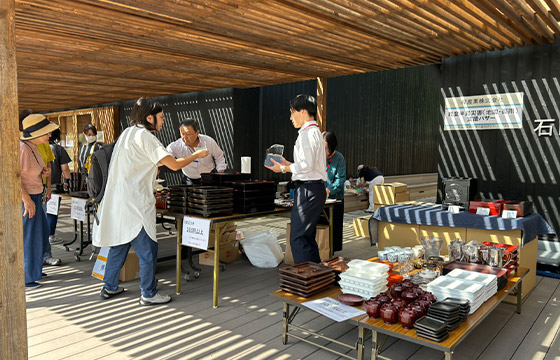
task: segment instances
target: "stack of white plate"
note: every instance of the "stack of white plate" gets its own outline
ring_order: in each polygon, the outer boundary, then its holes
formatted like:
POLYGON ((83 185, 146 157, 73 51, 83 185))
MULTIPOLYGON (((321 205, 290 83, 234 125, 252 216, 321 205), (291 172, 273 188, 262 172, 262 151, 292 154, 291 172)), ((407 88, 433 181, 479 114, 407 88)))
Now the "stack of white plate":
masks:
POLYGON ((361 296, 365 299, 368 299, 386 291, 387 278, 388 276, 389 266, 385 264, 370 262, 363 260, 353 260, 348 263, 348 269, 339 275, 340 277, 339 284, 343 293, 348 294, 355 294, 361 296))
POLYGON ((482 304, 485 300, 485 287, 482 283, 473 281, 465 280, 461 278, 457 278, 445 276, 440 276, 428 284, 427 287, 428 291, 433 293, 436 297, 438 299, 442 300, 446 298, 467 299, 470 303, 470 314, 474 313, 482 304))
POLYGON ((475 281, 484 284, 485 288, 485 297, 484 301, 488 300, 491 297, 497 292, 498 288, 497 279, 496 275, 482 273, 473 271, 469 271, 461 269, 454 269, 446 275, 450 277, 459 278, 471 281, 475 281))

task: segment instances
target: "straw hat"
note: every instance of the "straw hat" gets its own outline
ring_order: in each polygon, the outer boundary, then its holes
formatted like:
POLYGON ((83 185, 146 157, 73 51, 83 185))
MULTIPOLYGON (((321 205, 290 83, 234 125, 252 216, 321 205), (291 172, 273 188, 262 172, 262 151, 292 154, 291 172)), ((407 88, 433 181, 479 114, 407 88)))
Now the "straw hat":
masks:
POLYGON ((30 140, 35 139, 50 133, 60 127, 54 123, 49 121, 44 115, 40 114, 31 114, 24 119, 22 123, 23 129, 22 134, 20 137, 21 140, 30 140))

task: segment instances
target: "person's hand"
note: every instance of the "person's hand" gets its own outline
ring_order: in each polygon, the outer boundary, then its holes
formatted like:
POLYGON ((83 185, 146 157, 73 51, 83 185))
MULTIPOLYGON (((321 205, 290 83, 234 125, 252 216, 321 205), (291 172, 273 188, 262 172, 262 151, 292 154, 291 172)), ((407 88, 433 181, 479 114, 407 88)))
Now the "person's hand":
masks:
POLYGON ((28 194, 21 197, 24 204, 24 210, 23 217, 28 216, 29 218, 33 218, 35 214, 36 210, 36 208, 35 204, 28 194))
POLYGON ((288 161, 282 156, 280 156, 282 160, 281 163, 282 167, 283 166, 289 167, 292 163, 291 163, 288 161))
POLYGON ((330 189, 328 188, 326 188, 327 198, 329 198, 330 194, 330 189))
MULTIPOLYGON (((283 166, 283 165, 272 158, 270 158, 270 160, 273 164, 273 166, 271 166, 265 165, 265 167, 272 171, 276 173, 281 173, 281 166, 283 166)), ((285 161, 284 158, 283 161, 285 161)))
POLYGON ((47 177, 45 176, 50 176, 51 172, 51 169, 47 167, 44 167, 42 170, 41 175, 47 177))
POLYGON ((203 158, 209 155, 209 151, 206 149, 200 149, 202 150, 198 150, 192 154, 195 155, 197 159, 199 158, 203 158))
POLYGON ((47 187, 46 192, 46 200, 47 202, 50 201, 52 194, 52 189, 49 187, 47 187))

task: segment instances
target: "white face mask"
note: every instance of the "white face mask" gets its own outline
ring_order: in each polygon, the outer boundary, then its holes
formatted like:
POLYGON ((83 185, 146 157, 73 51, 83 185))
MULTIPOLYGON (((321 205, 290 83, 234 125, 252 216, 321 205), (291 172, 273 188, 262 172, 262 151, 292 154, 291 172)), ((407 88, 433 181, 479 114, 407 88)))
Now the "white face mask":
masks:
POLYGON ((95 142, 97 138, 95 135, 91 135, 93 136, 85 136, 86 140, 87 143, 89 144, 95 142))

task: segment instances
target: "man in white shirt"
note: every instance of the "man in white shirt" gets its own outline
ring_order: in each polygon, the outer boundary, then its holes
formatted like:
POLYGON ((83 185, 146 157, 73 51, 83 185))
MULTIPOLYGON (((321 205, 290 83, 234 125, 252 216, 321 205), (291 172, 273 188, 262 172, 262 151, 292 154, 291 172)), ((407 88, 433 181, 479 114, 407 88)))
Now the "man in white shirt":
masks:
POLYGON ((324 183, 327 179, 326 170, 326 159, 325 144, 320 130, 315 120, 317 106, 315 98, 309 95, 299 95, 290 101, 291 120, 294 127, 299 129, 293 153, 295 162, 291 163, 282 158, 282 164, 271 159, 273 166, 264 166, 276 173, 292 172, 292 180, 295 185, 294 206, 291 215, 290 243, 294 261, 297 264, 308 261, 320 262, 319 250, 315 239, 316 235, 316 227, 325 204, 327 195, 324 183))
POLYGON ((167 151, 176 158, 184 158, 191 155, 196 151, 201 149, 205 149, 209 151, 210 156, 196 160, 182 169, 182 183, 191 185, 200 183, 201 177, 201 173, 210 173, 214 168, 214 161, 217 172, 224 172, 227 167, 223 152, 214 139, 209 136, 200 134, 199 124, 195 119, 188 118, 181 121, 180 126, 180 130, 181 138, 171 143, 167 147, 167 151))

